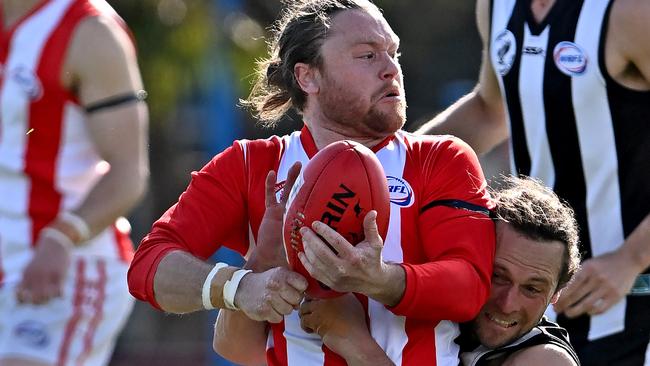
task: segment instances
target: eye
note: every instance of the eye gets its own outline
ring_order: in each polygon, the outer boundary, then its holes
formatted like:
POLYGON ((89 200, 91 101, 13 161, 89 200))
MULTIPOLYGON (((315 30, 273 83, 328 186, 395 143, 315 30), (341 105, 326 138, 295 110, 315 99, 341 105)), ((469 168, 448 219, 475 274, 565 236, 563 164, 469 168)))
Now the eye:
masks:
POLYGON ((401 56, 402 55, 401 52, 397 51, 398 52, 394 52, 390 54, 391 58, 396 59, 394 60, 398 60, 401 56))
POLYGON ((506 284, 508 283, 507 279, 500 274, 496 273, 494 273, 492 277, 492 282, 498 284, 506 284))
POLYGON ((369 60, 375 58, 375 53, 373 52, 368 52, 363 54, 358 58, 367 59, 369 60))
POLYGON ((524 286, 524 289, 527 294, 534 295, 540 294, 542 292, 541 289, 538 288, 534 286, 524 286))

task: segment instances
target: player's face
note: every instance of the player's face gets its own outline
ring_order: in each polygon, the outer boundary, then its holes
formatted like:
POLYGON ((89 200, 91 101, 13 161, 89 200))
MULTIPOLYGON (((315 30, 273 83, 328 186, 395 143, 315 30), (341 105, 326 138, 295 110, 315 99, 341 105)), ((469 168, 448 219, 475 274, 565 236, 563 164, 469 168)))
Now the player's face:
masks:
POLYGON ((474 321, 474 330, 480 342, 487 347, 496 348, 512 342, 532 329, 539 321, 548 305, 554 297, 560 271, 564 248, 561 242, 541 242, 522 236, 507 223, 499 222, 497 226, 497 245, 490 297, 474 321))
POLYGON ((326 127, 351 137, 386 137, 402 127, 406 118, 406 106, 402 72, 398 59, 399 40, 379 11, 347 10, 338 14, 333 18, 329 36, 322 45, 321 52, 323 64, 320 70, 319 92, 316 96, 317 105, 326 127))

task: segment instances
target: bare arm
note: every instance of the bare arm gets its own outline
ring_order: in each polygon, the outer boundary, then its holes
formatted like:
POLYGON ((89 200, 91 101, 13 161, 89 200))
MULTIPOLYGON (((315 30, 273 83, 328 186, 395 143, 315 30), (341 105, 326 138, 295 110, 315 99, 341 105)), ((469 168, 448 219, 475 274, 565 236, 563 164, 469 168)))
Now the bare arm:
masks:
POLYGON ((503 366, 546 366, 550 365, 559 366, 577 366, 577 364, 565 350, 555 345, 548 345, 540 345, 524 349, 513 354, 507 358, 503 364, 503 366))
POLYGON ((214 330, 213 347, 214 351, 231 362, 243 365, 266 365, 266 345, 268 326, 267 322, 258 322, 250 319, 240 312, 235 312, 227 310, 220 310, 214 330))
POLYGON ((467 142, 478 154, 486 153, 508 137, 509 132, 507 127, 501 93, 491 64, 488 52, 489 24, 489 0, 477 0, 477 24, 483 45, 482 62, 479 78, 479 82, 473 91, 459 100, 434 118, 423 125, 416 133, 421 134, 452 134, 467 142))
MULTIPOLYGON (((127 213, 144 194, 149 174, 149 167, 147 147, 147 110, 145 104, 134 102, 90 113, 87 117, 89 133, 100 156, 110 164, 110 170, 100 179, 80 206, 74 211, 87 222, 93 235, 112 224, 116 218, 127 213)), ((134 48, 126 32, 115 22, 96 17, 86 20, 80 25, 68 56, 68 63, 78 79, 77 94, 83 106, 108 98, 142 90, 142 84, 139 72, 134 48), (95 47, 99 43, 103 47, 95 47)))

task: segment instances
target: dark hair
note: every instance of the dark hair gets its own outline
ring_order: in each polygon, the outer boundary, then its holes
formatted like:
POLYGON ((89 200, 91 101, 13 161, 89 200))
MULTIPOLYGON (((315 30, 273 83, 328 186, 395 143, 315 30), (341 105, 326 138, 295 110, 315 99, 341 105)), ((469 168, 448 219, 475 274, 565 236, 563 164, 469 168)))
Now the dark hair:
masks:
POLYGON ((573 209, 565 203, 551 190, 538 181, 528 177, 505 177, 505 187, 492 192, 496 203, 495 213, 498 219, 508 223, 519 233, 533 240, 546 241, 557 241, 565 244, 565 249, 557 289, 563 288, 573 276, 579 267, 580 259, 578 248, 578 228, 573 209))
POLYGON ((248 99, 240 101, 243 106, 250 108, 262 124, 267 127, 272 127, 292 106, 299 112, 303 111, 306 101, 306 95, 301 89, 294 76, 294 67, 298 62, 321 68, 322 64, 321 49, 322 44, 327 37, 332 18, 340 11, 352 9, 378 9, 368 0, 294 0, 286 1, 287 6, 283 11, 279 19, 271 29, 272 38, 269 44, 269 58, 258 62, 256 77, 251 94, 248 99))

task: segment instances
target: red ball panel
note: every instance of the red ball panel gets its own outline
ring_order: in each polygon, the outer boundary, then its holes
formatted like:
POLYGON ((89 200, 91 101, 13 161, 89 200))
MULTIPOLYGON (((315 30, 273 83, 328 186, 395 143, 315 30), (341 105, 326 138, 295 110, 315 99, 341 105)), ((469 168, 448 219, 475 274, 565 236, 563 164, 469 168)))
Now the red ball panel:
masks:
POLYGON ((312 297, 327 298, 341 295, 311 277, 298 258, 297 253, 304 251, 299 230, 303 226, 310 227, 313 221, 321 221, 334 229, 354 246, 364 239, 363 219, 370 210, 377 210, 377 223, 380 235, 384 240, 387 232, 390 210, 389 196, 385 174, 381 165, 374 153, 363 145, 350 141, 340 141, 329 145, 317 153, 306 166, 291 192, 284 224, 284 243, 290 268, 306 277, 309 283, 307 294, 312 297))

